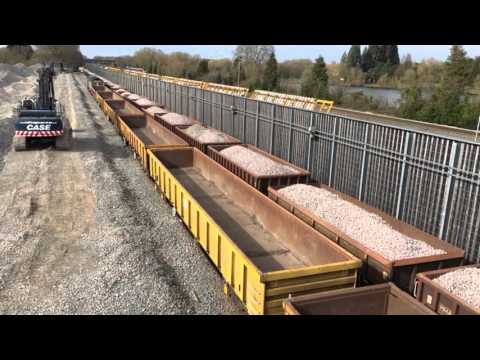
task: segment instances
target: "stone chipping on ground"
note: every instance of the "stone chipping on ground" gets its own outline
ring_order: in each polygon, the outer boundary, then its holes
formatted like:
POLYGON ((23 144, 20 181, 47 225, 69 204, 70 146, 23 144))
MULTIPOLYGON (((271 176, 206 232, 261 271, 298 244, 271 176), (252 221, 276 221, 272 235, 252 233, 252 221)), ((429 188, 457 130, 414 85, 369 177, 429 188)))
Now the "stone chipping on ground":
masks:
POLYGON ((326 190, 309 185, 297 184, 279 190, 279 193, 298 205, 303 206, 314 214, 337 228, 341 231, 360 243, 391 261, 419 257, 446 254, 444 250, 434 248, 423 241, 409 237, 395 230, 379 216, 369 212, 349 202, 326 190))
POLYGON ((196 140, 202 143, 229 143, 233 140, 226 134, 215 129, 205 127, 199 124, 195 124, 183 130, 187 134, 196 140))
POLYGON ((22 98, 34 96, 36 91, 36 85, 38 65, 26 66, 22 64, 11 65, 9 64, 0 64, 0 172, 3 166, 3 156, 8 152, 14 133, 14 108, 22 98))
POLYGON ((171 216, 171 208, 155 191, 153 185, 116 132, 87 91, 83 75, 62 73, 55 82, 57 96, 64 105, 74 131, 74 148, 70 151, 64 152, 48 149, 17 153, 10 151, 6 159, 9 166, 1 173, 0 182, 10 185, 0 189, 0 314, 245 314, 237 299, 223 296, 223 280, 177 217, 171 216), (15 181, 20 170, 26 174, 20 181, 15 181), (55 193, 49 191, 49 186, 55 186, 55 193))
POLYGON ((222 150, 220 152, 224 157, 253 174, 257 176, 267 176, 290 175, 299 174, 299 171, 291 167, 275 161, 259 153, 239 145, 235 145, 222 150))
POLYGON ((473 268, 466 268, 448 272, 434 279, 433 281, 454 295, 458 297, 474 307, 480 312, 480 268, 473 268))

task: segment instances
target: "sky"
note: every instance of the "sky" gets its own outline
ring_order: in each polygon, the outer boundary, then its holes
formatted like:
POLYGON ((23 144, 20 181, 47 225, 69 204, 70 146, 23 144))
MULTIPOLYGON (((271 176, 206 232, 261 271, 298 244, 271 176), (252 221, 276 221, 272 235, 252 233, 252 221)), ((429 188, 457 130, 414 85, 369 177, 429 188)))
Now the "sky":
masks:
MULTIPOLYGON (((186 52, 190 54, 212 59, 227 58, 232 58, 235 49, 237 45, 81 45, 81 50, 83 54, 90 58, 97 56, 111 56, 132 55, 135 51, 145 47, 152 47, 157 48, 168 54, 177 51, 186 52)), ((343 52, 348 51, 351 45, 275 45, 275 50, 278 61, 303 58, 314 59, 320 55, 322 55, 328 64, 334 61, 339 62, 343 52)), ((399 52, 401 57, 407 54, 411 54, 414 61, 420 61, 427 58, 433 58, 444 61, 448 56, 451 45, 399 45, 399 52)), ((470 57, 480 56, 480 45, 464 45, 464 47, 470 57)))
MULTIPOLYGON (((97 56, 110 56, 131 55, 137 50, 147 46, 157 48, 166 53, 181 51, 207 58, 215 59, 222 58, 231 58, 237 45, 81 45, 81 50, 83 54, 90 58, 97 56)), ((348 51, 350 45, 275 45, 275 50, 278 61, 303 58, 314 59, 322 54, 328 64, 334 61, 339 61, 344 51, 348 51)), ((448 57, 449 51, 451 45, 399 45, 400 58, 410 52, 414 61, 420 61, 427 58, 435 58, 439 60, 444 60, 448 57)), ((464 45, 464 47, 470 57, 480 56, 480 45, 464 45)))

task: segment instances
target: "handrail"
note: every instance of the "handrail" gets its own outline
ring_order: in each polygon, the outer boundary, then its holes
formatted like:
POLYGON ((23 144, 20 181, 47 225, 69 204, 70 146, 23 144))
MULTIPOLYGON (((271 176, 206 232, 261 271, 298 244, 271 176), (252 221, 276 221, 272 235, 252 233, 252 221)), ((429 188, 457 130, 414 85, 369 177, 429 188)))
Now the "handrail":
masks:
POLYGON ((117 68, 104 65, 99 65, 104 68, 116 72, 123 72, 127 74, 139 77, 155 79, 179 85, 193 87, 211 91, 244 97, 273 103, 281 105, 299 108, 309 110, 316 110, 329 113, 333 107, 334 103, 333 101, 300 96, 261 90, 257 90, 251 91, 247 88, 187 79, 169 76, 153 74, 127 69, 117 68))

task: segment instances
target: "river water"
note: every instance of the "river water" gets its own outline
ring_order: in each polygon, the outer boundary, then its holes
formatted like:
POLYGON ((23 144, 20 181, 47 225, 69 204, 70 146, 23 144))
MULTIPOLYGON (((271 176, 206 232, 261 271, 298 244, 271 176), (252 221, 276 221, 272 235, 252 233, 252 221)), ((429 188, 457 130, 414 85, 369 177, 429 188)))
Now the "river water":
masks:
MULTIPOLYGON (((353 86, 331 85, 330 90, 331 92, 335 92, 343 89, 344 94, 361 93, 366 96, 371 98, 376 101, 389 106, 398 108, 400 104, 401 98, 401 90, 388 88, 377 88, 358 86, 353 86)), ((426 100, 432 96, 431 91, 423 90, 422 95, 426 100)))

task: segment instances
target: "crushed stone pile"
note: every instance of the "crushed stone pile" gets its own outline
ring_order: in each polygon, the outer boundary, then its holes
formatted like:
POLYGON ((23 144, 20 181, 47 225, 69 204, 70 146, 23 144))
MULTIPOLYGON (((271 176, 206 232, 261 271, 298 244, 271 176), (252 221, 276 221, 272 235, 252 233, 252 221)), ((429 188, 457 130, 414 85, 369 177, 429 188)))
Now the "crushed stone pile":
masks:
POLYGON ((183 115, 176 113, 168 113, 166 114, 161 116, 161 119, 171 125, 191 125, 196 124, 194 120, 183 115))
POLYGON ((162 115, 167 113, 167 111, 161 108, 156 106, 153 106, 146 109, 145 108, 145 112, 149 114, 153 117, 155 117, 156 114, 162 115))
POLYGON ((232 142, 228 135, 221 132, 212 128, 208 128, 198 124, 194 124, 183 131, 193 138, 202 143, 227 143, 232 142))
POLYGON ((437 284, 444 288, 449 292, 463 300, 467 303, 471 305, 479 311, 480 311, 480 268, 463 268, 465 269, 460 269, 444 274, 433 280, 437 284))
POLYGON ((136 94, 132 94, 126 97, 129 98, 127 99, 134 101, 138 100, 139 98, 140 100, 140 96, 136 94))
POLYGON ((391 261, 411 258, 446 254, 444 250, 434 248, 423 241, 411 238, 395 230, 379 216, 369 212, 351 203, 324 189, 302 184, 297 184, 278 190, 281 194, 296 204, 304 207, 320 218, 331 224, 355 240, 391 261))
POLYGON ((145 98, 141 98, 141 96, 139 99, 135 100, 135 102, 138 106, 145 107, 150 107, 156 105, 153 102, 145 98))
POLYGON ((299 174, 299 171, 291 167, 275 161, 259 153, 239 145, 235 145, 222 150, 220 152, 224 157, 253 174, 257 176, 265 176, 290 175, 299 174))

